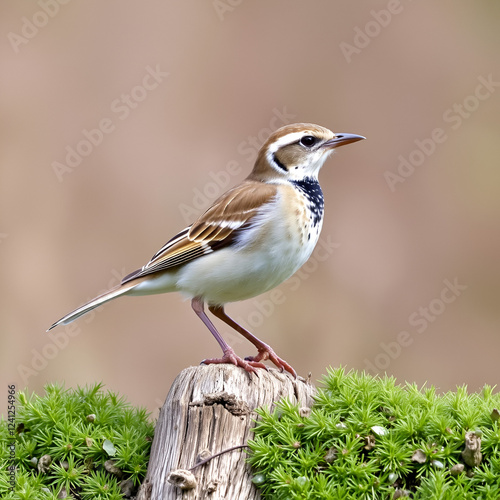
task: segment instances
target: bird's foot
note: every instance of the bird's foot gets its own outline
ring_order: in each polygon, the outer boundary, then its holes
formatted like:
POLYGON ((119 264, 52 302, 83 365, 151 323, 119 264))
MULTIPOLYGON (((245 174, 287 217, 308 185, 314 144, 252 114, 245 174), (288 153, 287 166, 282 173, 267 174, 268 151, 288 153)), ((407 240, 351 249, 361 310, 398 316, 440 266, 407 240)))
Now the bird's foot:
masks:
POLYGON ((259 360, 255 360, 246 358, 245 360, 236 355, 233 349, 229 349, 224 352, 222 358, 214 358, 204 359, 201 363, 206 365, 211 364, 233 364, 242 368, 249 373, 253 373, 257 374, 256 368, 262 368, 268 371, 268 367, 259 360))
POLYGON ((266 348, 259 348, 257 356, 250 356, 245 358, 245 361, 252 363, 258 363, 262 364, 261 361, 269 360, 275 365, 283 372, 285 370, 291 374, 295 378, 297 378, 297 374, 294 368, 285 361, 278 356, 271 347, 267 346, 266 348))

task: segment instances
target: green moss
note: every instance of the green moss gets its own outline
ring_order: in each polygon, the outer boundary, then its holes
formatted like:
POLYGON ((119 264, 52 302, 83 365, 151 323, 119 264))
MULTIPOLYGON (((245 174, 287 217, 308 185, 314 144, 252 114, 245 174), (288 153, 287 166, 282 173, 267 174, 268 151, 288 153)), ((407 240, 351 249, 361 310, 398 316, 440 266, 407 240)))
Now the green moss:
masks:
MULTIPOLYGON (((282 401, 273 413, 259 409, 260 418, 251 445, 250 461, 255 471, 254 482, 261 490, 263 498, 280 499, 376 500, 397 498, 404 494, 423 500, 491 500, 500 498, 500 411, 500 396, 487 386, 478 394, 468 394, 465 387, 439 396, 433 387, 420 389, 413 384, 398 386, 391 377, 378 378, 354 372, 347 373, 341 368, 328 372, 311 411, 305 412, 287 401, 282 401), (464 459, 463 453, 467 433, 472 431, 481 442, 481 457, 464 459)), ((47 385, 44 397, 19 392, 16 407, 15 433, 12 437, 6 421, 0 419, 0 498, 8 500, 53 500, 65 489, 70 500, 118 500, 124 498, 122 490, 124 482, 139 484, 145 475, 153 433, 153 426, 145 410, 133 408, 115 394, 103 391, 101 383, 90 387, 67 390, 57 385, 47 385), (15 445, 16 484, 14 493, 10 491, 8 466, 12 465, 9 448, 13 441, 15 445)))
POLYGON ((69 499, 118 500, 124 498, 120 484, 131 486, 131 481, 137 486, 145 476, 153 433, 153 426, 145 409, 134 408, 110 391, 104 392, 101 384, 66 391, 61 385, 53 384, 45 387, 45 397, 19 392, 16 408, 16 430, 13 437, 8 431, 6 421, 0 419, 0 497, 7 500, 54 499, 65 489, 69 499), (9 483, 8 467, 12 465, 9 447, 13 441, 15 445, 16 485, 12 493, 9 483))
POLYGON ((280 403, 274 412, 259 410, 260 419, 256 427, 254 440, 250 442, 250 462, 254 468, 263 497, 273 499, 345 499, 366 500, 389 499, 411 494, 412 499, 441 500, 454 499, 487 500, 500 498, 500 427, 496 408, 500 408, 500 396, 487 386, 480 394, 468 394, 465 387, 460 387, 454 392, 438 395, 434 388, 419 388, 412 384, 397 386, 393 377, 378 378, 340 368, 328 372, 309 415, 302 417, 298 407, 286 401, 280 403), (480 438, 482 458, 472 465, 465 464, 462 455, 465 445, 465 434, 470 431, 480 438), (450 470, 456 464, 464 464, 463 472, 452 474, 450 470))

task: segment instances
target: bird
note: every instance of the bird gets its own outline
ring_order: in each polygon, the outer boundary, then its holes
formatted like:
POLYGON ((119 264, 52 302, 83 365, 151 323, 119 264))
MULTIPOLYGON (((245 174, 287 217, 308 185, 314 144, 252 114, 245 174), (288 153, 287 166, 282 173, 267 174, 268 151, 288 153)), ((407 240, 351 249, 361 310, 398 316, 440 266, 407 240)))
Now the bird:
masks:
POLYGON ((245 300, 269 291, 293 275, 310 257, 318 240, 323 223, 324 199, 318 179, 319 172, 326 160, 336 148, 365 139, 362 135, 333 132, 321 126, 309 123, 296 123, 283 126, 270 135, 258 152, 253 169, 246 179, 220 196, 197 220, 165 243, 143 267, 125 276, 120 284, 84 304, 55 322, 47 331, 63 324, 67 324, 107 302, 121 296, 137 296, 178 291, 191 301, 191 307, 215 338, 222 350, 222 357, 203 359, 204 364, 231 363, 249 372, 258 374, 257 368, 268 369, 263 362, 267 360, 297 378, 296 370, 270 347, 226 314, 225 304, 245 300), (205 312, 205 304, 213 315, 243 336, 256 347, 258 354, 241 359, 224 339, 205 312))

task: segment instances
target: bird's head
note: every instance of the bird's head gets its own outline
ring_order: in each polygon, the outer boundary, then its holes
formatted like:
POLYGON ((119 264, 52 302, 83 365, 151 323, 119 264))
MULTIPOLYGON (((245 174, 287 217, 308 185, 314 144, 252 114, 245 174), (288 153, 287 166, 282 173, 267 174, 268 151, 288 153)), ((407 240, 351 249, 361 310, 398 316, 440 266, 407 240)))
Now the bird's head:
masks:
POLYGON ((274 132, 263 145, 258 154, 255 165, 250 177, 257 180, 272 182, 282 182, 288 180, 301 180, 305 178, 317 178, 319 171, 326 160, 336 147, 358 141, 366 138, 359 135, 340 133, 336 134, 325 128, 314 124, 304 123, 297 123, 282 127, 274 132))

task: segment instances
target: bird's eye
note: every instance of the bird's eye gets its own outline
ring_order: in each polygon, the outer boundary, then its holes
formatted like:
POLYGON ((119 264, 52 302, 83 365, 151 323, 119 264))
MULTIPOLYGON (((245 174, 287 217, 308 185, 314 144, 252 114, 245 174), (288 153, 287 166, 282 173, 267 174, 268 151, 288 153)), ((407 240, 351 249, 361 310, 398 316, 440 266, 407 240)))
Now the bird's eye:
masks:
POLYGON ((317 141, 317 139, 313 136, 308 135, 303 137, 299 140, 300 144, 308 148, 313 146, 317 141))

